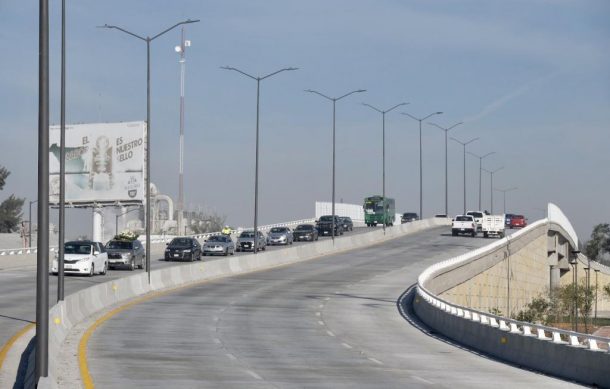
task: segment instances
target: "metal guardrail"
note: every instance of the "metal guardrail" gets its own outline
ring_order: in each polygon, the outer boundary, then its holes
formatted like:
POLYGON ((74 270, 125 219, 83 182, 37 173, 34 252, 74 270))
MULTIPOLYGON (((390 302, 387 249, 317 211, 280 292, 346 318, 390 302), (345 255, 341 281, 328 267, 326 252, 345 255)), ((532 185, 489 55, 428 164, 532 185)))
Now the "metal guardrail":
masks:
POLYGON ((417 292, 419 296, 438 309, 448 314, 476 322, 482 325, 490 326, 509 333, 536 338, 543 341, 547 341, 572 347, 577 347, 597 352, 610 352, 610 338, 602 337, 520 321, 468 308, 440 298, 426 289, 424 285, 434 275, 452 266, 464 263, 486 252, 490 252, 533 229, 549 222, 549 219, 542 219, 515 233, 491 244, 461 255, 438 263, 429 267, 418 277, 417 292))

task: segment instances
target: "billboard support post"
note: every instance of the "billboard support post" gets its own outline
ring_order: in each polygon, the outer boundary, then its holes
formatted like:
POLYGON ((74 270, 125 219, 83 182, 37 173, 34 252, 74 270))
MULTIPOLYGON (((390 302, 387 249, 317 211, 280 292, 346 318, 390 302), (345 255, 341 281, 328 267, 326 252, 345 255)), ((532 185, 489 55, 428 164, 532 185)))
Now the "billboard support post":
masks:
POLYGON ((65 231, 65 161, 66 157, 65 152, 65 66, 65 0, 62 0, 61 33, 61 62, 60 121, 60 186, 59 225, 58 244, 58 274, 57 301, 64 301, 64 253, 65 231))

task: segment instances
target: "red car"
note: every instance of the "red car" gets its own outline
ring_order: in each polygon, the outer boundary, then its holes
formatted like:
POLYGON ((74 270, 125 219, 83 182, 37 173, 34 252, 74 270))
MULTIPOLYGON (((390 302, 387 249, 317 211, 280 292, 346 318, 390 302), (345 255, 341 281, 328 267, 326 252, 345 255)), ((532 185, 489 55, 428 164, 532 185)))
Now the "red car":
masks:
POLYGON ((513 215, 510 222, 510 228, 522 228, 527 226, 527 219, 522 215, 513 215))

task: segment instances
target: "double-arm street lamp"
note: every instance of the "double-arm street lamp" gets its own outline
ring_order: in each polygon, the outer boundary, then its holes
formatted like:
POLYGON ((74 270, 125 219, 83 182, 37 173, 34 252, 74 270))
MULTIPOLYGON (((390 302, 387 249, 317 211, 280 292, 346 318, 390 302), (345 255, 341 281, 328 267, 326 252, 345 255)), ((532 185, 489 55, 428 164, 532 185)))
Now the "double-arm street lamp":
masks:
POLYGON ((459 125, 464 124, 461 122, 459 122, 447 128, 446 128, 434 123, 428 123, 428 124, 436 127, 444 131, 445 137, 445 215, 448 215, 448 158, 448 132, 459 125))
POLYGON ((174 25, 151 37, 145 37, 138 35, 120 27, 106 24, 99 28, 115 29, 145 42, 147 49, 147 74, 146 78, 147 82, 147 116, 146 121, 147 125, 146 138, 146 210, 145 214, 146 234, 146 270, 148 274, 148 281, 150 284, 150 245, 151 223, 151 210, 150 171, 151 135, 151 126, 150 87, 150 46, 151 42, 168 32, 181 25, 199 22, 199 20, 192 20, 188 19, 174 25))
POLYGON ((482 209, 482 160, 487 157, 492 155, 495 154, 495 151, 483 155, 479 155, 471 152, 466 152, 469 154, 479 159, 479 201, 478 210, 481 211, 482 209))
POLYGON ((519 188, 517 187, 513 187, 504 189, 495 188, 495 190, 503 193, 503 213, 506 214, 506 193, 512 191, 516 190, 519 188))
POLYGON ((422 121, 423 121, 435 115, 439 115, 443 113, 444 112, 439 112, 441 111, 432 113, 427 116, 422 118, 418 118, 408 113, 402 112, 401 114, 405 115, 419 122, 419 172, 420 190, 419 199, 420 205, 419 218, 423 220, 423 176, 422 153, 422 121))
POLYGON ((463 192, 464 190, 463 197, 463 214, 466 214, 467 204, 466 179, 466 146, 471 143, 479 139, 479 137, 474 138, 466 142, 463 142, 453 137, 449 138, 455 141, 463 146, 463 192))
POLYGON ((260 82, 263 80, 285 71, 291 71, 298 70, 298 68, 290 67, 281 69, 263 76, 254 76, 233 67, 223 66, 222 69, 234 71, 254 80, 257 82, 256 116, 256 137, 255 168, 255 179, 254 202, 254 243, 253 252, 255 255, 258 251, 258 189, 259 155, 259 130, 260 82))
POLYGON ((491 202, 490 211, 492 215, 494 213, 493 192, 493 177, 495 173, 505 168, 503 166, 493 170, 488 170, 484 168, 481 170, 483 170, 490 174, 490 204, 491 202))
MULTIPOLYGON (((409 104, 410 103, 400 103, 386 110, 381 110, 367 103, 362 104, 382 114, 382 192, 384 215, 386 214, 386 208, 385 203, 386 205, 385 192, 385 114, 401 106, 409 104)), ((385 229, 387 221, 388 220, 384 220, 383 225, 383 230, 385 235, 385 229)))
POLYGON ((352 94, 365 92, 366 90, 361 89, 352 91, 341 96, 336 98, 330 97, 324 94, 314 90, 309 89, 305 91, 308 92, 313 93, 333 102, 333 115, 332 138, 332 216, 332 238, 334 243, 335 235, 335 217, 334 219, 335 211, 335 164, 336 156, 335 147, 336 133, 335 129, 336 117, 336 102, 352 94))

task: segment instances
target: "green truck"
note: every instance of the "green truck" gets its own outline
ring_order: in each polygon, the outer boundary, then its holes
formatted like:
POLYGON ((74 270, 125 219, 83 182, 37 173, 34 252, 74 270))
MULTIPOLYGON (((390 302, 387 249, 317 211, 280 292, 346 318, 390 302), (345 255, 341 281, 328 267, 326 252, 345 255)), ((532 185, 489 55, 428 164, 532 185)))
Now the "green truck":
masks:
POLYGON ((394 199, 380 196, 373 196, 364 198, 364 206, 363 204, 365 222, 367 226, 375 226, 378 224, 384 224, 388 226, 392 226, 395 218, 395 203, 394 199))

